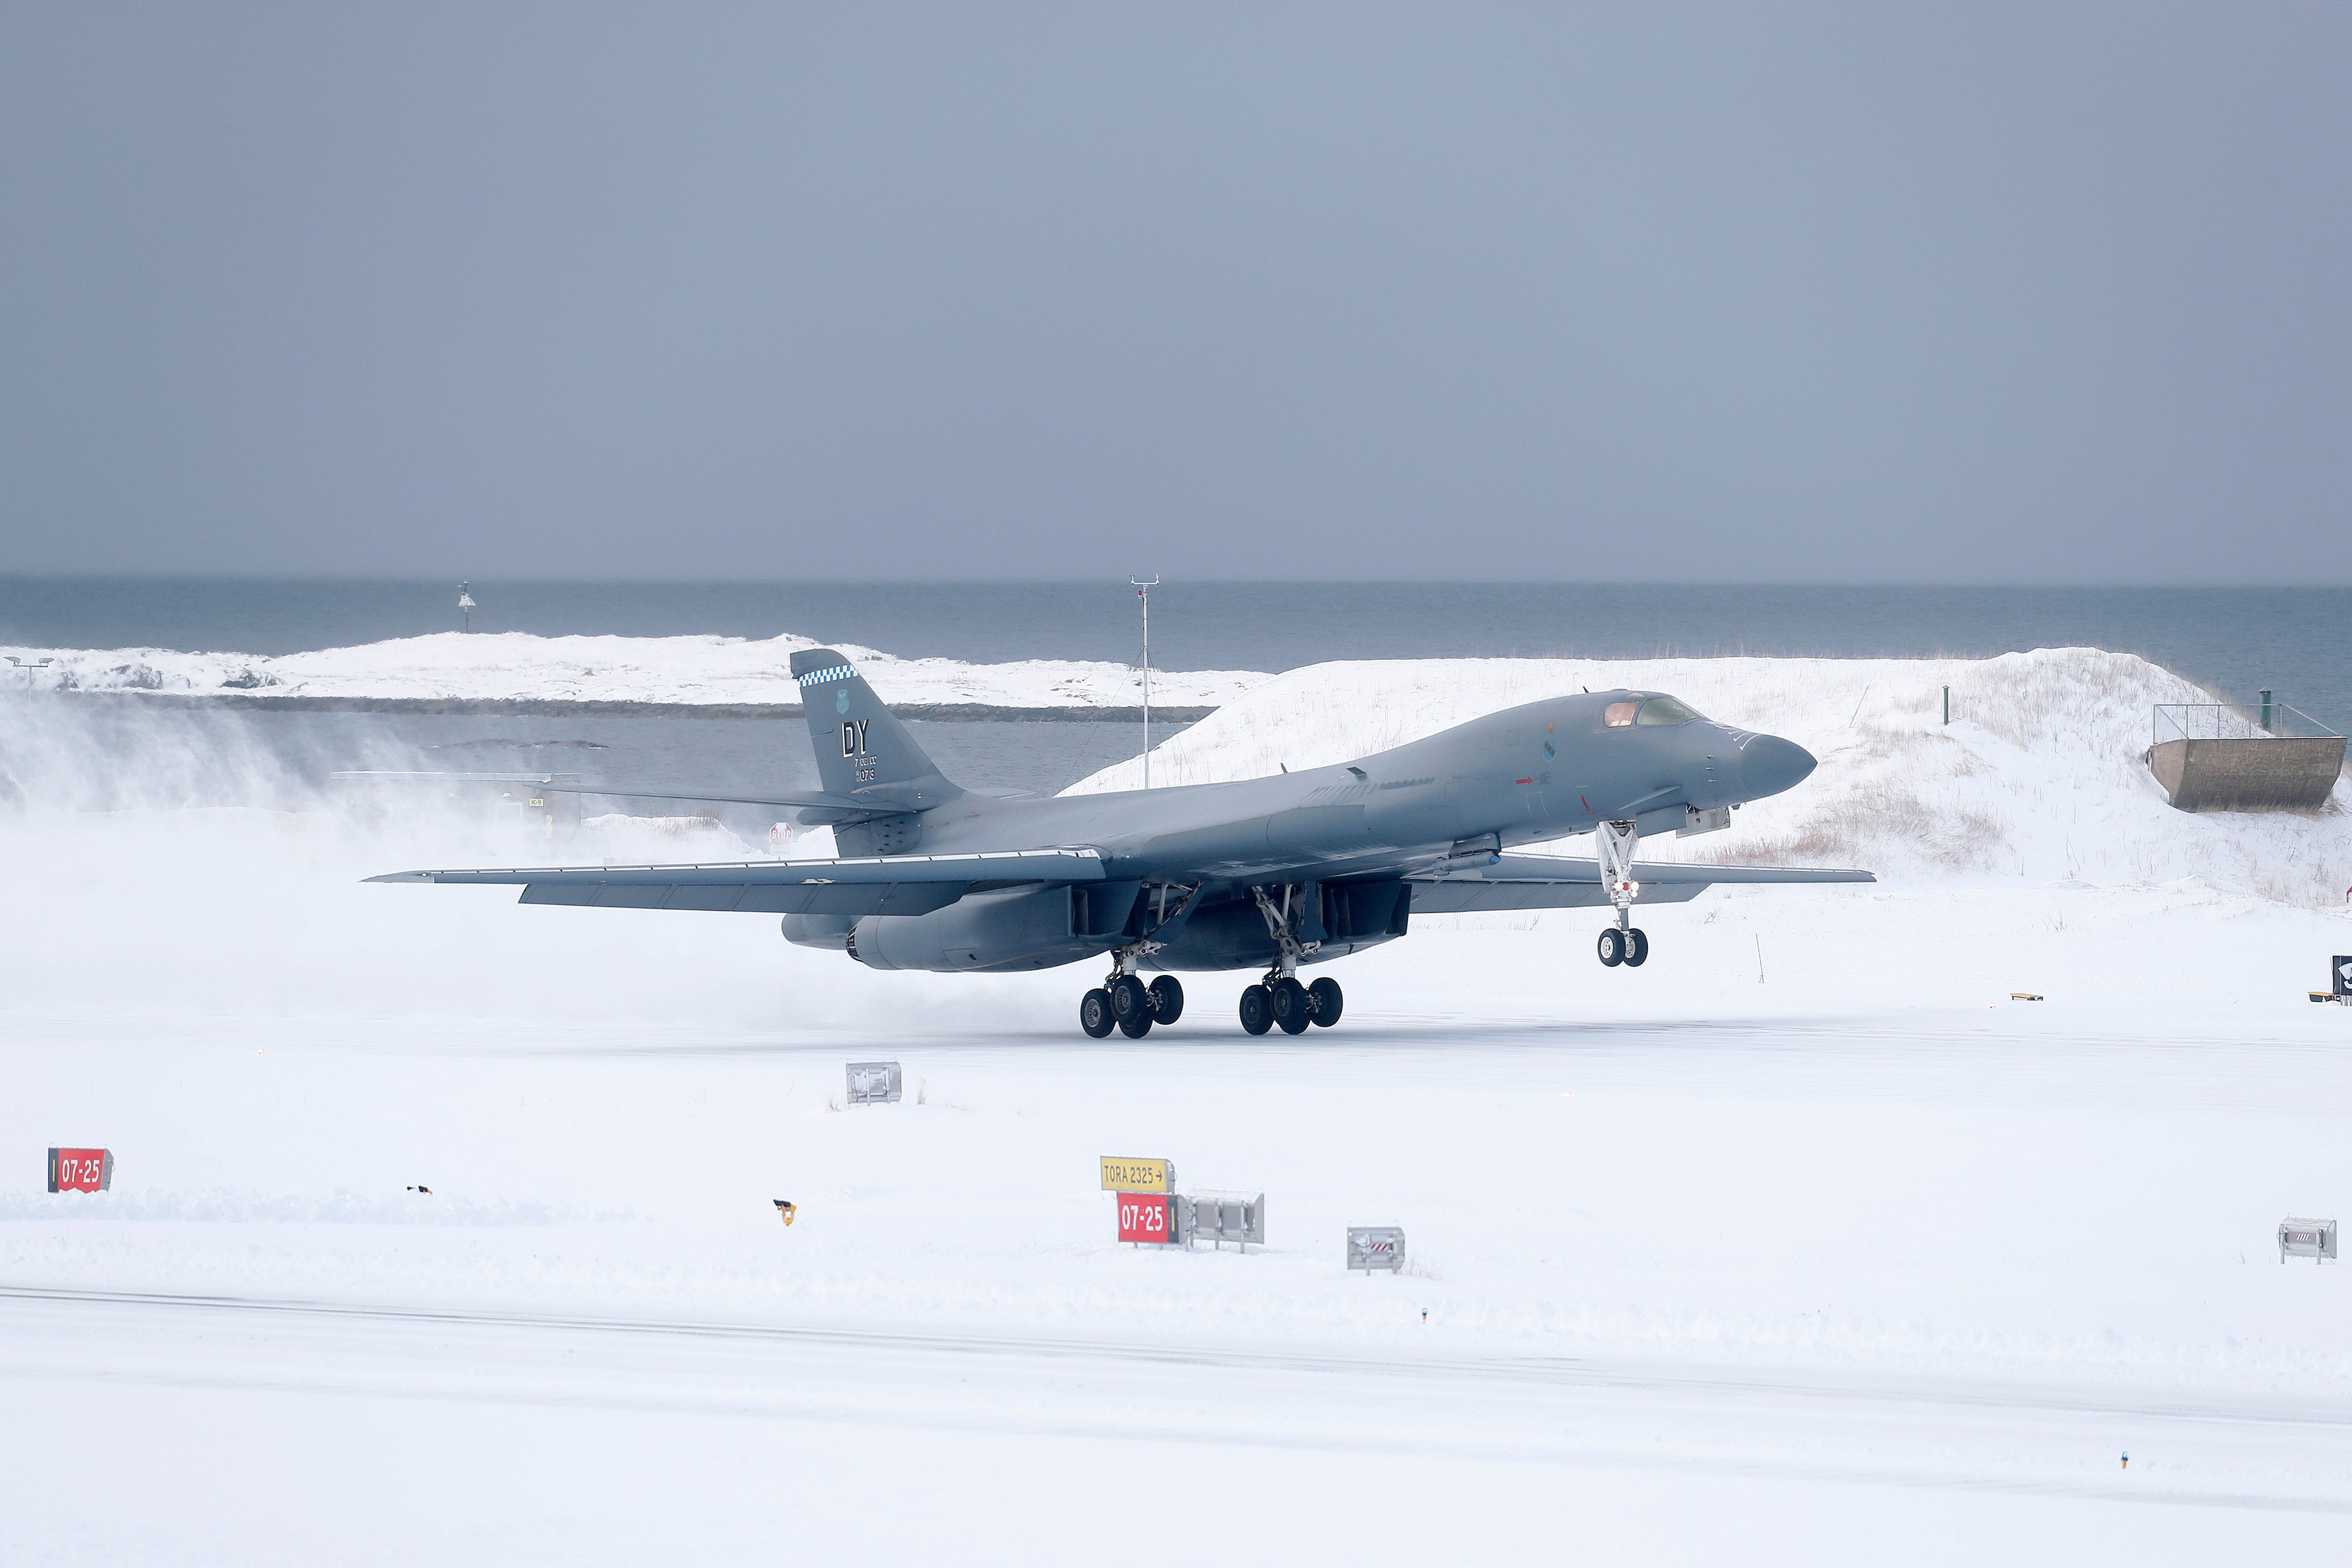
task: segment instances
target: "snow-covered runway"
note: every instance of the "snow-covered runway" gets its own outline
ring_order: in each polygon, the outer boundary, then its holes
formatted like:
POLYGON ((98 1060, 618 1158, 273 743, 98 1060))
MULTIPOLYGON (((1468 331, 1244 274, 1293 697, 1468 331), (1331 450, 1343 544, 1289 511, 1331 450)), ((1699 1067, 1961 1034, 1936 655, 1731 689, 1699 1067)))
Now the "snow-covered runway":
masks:
POLYGON ((1108 1343, 16 1290, 0 1292, 0 1374, 38 1419, 12 1423, 0 1447, 37 1530, 18 1542, 39 1558, 142 1540, 177 1561, 627 1561, 679 1551, 803 1561, 932 1553, 954 1560, 1408 1561, 1570 1553, 1587 1561, 1818 1560, 1822 1553, 1966 1563, 1993 1552, 2191 1562, 2248 1541, 2323 1552, 2351 1509, 2352 1401, 2261 1395, 2146 1398, 2101 1390, 1537 1358, 1257 1350, 1213 1343, 1108 1343), (123 1535, 98 1527, 127 1467, 167 1529, 123 1535), (2108 1450, 2122 1442, 2139 1450, 2131 1472, 2108 1450))
MULTIPOLYGON (((1710 704, 1817 747, 1818 779, 1691 847, 1760 855, 1848 834, 1889 877, 1875 886, 1718 891, 1641 914, 1654 953, 1638 971, 1600 967, 1593 911, 1414 920, 1412 936, 1332 967, 1349 998, 1339 1030, 1251 1040, 1233 1015, 1242 976, 1190 976, 1183 1020, 1140 1041, 1086 1040, 1075 1020, 1088 967, 1013 977, 887 974, 785 943, 763 918, 517 906, 499 890, 363 885, 404 864, 515 863, 524 850, 478 821, 351 822, 262 768, 247 807, 186 809, 186 779, 236 774, 213 729, 166 730, 134 758, 0 713, 19 800, 0 815, 0 1541, 30 1562, 2210 1562, 2254 1551, 2326 1559, 2352 1507, 2352 1274, 2274 1254, 2280 1218, 2352 1209, 2352 1009, 2307 1003, 2352 922, 2318 898, 2352 872, 2348 818, 2186 819, 2154 799, 2102 662, 2049 655, 1973 694, 2059 720, 1944 727, 1848 672, 1733 671, 1710 704), (1265 1193, 1268 1247, 1175 1254, 1118 1246, 1096 1163, 1104 1155, 1171 1158, 1182 1187, 1265 1193), (47 1145, 110 1147, 114 1191, 40 1192, 47 1145), (1341 1238, 1356 1223, 1405 1228, 1407 1273, 1348 1275, 1341 1238), (903 1103, 845 1108, 845 1061, 901 1061, 903 1103), (82 780, 121 810, 78 809, 82 780)), ((1194 727, 1170 758, 1231 775, 1281 732, 1324 749, 1493 695, 1493 671, 1407 672, 1381 712, 1314 697, 1370 680, 1328 670, 1194 727)), ((677 859, 683 842, 583 840, 584 852, 677 859)))
MULTIPOLYGON (((1760 1019, 1628 1001, 1560 965, 1591 1017, 1353 1015, 1340 1032, 1267 1046, 1213 1014, 1118 1047, 995 1026, 906 1033, 891 1045, 927 1103, 834 1112, 841 1061, 874 1043, 806 1032, 425 1021, 16 1019, 5 1044, 13 1142, 26 1106, 110 1133, 123 1171, 104 1198, 10 1199, 1 1216, 0 1383, 17 1413, 0 1450, 27 1539, 65 1556, 166 1552, 178 1561, 635 1561, 650 1553, 1172 1562, 1583 1557, 1623 1562, 2103 1556, 2198 1562, 2250 1540, 2320 1550, 2352 1509, 2352 1406, 2337 1271, 2265 1255, 2270 1207, 2342 1180, 2341 1009, 2273 1008, 2265 1040, 2215 1043, 2207 1026, 1993 1006, 1908 1019, 1828 1008, 1760 1019), (1169 1154, 1192 1184, 1265 1186, 1274 1245, 1252 1255, 1141 1253, 1112 1244, 1097 1153, 1169 1154), (1419 1271, 1396 1280, 1342 1273, 1341 1227, 1404 1222, 1419 1271), (802 1205, 788 1231, 765 1199, 802 1205), (139 1509, 107 1502, 135 1476, 139 1509)), ((1486 945, 1560 946, 1538 932, 1431 933, 1423 963, 1441 973, 1486 945)), ((1408 979, 1408 947, 1351 982, 1365 998, 1408 979)))

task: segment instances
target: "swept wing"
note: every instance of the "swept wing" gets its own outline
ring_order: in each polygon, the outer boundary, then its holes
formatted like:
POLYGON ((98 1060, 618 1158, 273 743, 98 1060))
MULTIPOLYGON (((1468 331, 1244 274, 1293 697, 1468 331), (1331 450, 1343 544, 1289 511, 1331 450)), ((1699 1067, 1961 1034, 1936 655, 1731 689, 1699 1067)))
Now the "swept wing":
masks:
POLYGON ((978 888, 1034 883, 1076 883, 1104 881, 1104 861, 1093 849, 1059 849, 670 865, 422 870, 378 875, 369 882, 523 885, 521 903, 601 907, 819 915, 920 915, 943 907, 978 888))
MULTIPOLYGON (((1606 905, 1609 900, 1598 860, 1503 853, 1487 865, 1410 876, 1414 914, 1427 914, 1606 905)), ((1654 863, 1635 865, 1633 872, 1647 903, 1684 902, 1711 885, 1726 883, 1811 883, 1874 882, 1867 871, 1822 868, 1775 868, 1654 863)))

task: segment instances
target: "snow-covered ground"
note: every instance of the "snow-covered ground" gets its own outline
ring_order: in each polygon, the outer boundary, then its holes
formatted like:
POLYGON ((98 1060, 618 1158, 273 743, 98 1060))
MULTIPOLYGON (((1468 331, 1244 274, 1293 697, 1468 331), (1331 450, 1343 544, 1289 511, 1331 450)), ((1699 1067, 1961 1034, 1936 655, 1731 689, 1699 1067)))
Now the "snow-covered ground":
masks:
MULTIPOLYGON (((291 698, 603 702, 671 705, 791 705, 800 700, 790 669, 791 654, 818 644, 789 634, 761 641, 721 636, 638 637, 442 633, 360 646, 269 656, 149 649, 82 650, 0 647, 0 655, 53 660, 50 668, 16 678, 38 689, 247 697, 258 701, 291 698)), ((1079 661, 1031 661, 985 665, 938 658, 910 659, 844 643, 863 674, 895 704, 1041 707, 1129 707, 1142 702, 1140 671, 1126 664, 1079 661)), ((1155 672, 1151 700, 1172 708, 1223 704, 1266 677, 1252 672, 1155 672)))
MULTIPOLYGON (((1591 684, 1655 685, 1820 752, 1816 779, 1724 833, 1656 849, 1857 861, 1887 873, 1875 886, 1723 890, 1643 915, 1654 951, 1639 971, 1594 963, 1592 912, 1448 918, 1336 967, 1349 1009, 1338 1030, 1250 1040, 1233 1018, 1240 977, 1192 977, 1186 1019, 1140 1042, 1086 1040, 1074 1018, 1089 970, 968 977, 867 972, 749 917, 517 907, 502 890, 361 885, 376 870, 516 858, 527 846, 476 821, 346 822, 260 772, 250 809, 175 810, 176 776, 110 780, 109 811, 75 809, 88 761, 27 766, 57 735, 0 711, 23 800, 0 814, 0 1150, 18 1176, 0 1195, 0 1537, 27 1561, 1593 1562, 2209 1562, 2250 1552, 2328 1560, 2352 1508, 2352 1275, 2274 1253, 2278 1219, 2352 1207, 2352 1010, 2306 1002, 2352 923, 2305 888, 2346 881, 2347 818, 2180 819, 2120 765, 2162 672, 2052 653, 1950 668, 1956 723, 1941 731, 1942 665, 1590 665, 1591 684), (1185 1185, 1266 1192, 1271 1245, 1246 1256, 1118 1247, 1098 1155, 1171 1157, 1185 1185), (111 1146, 116 1190, 101 1197, 38 1191, 46 1145, 111 1146), (1345 1226, 1403 1225, 1412 1269, 1398 1279, 1345 1273, 1345 1226), (905 1103, 839 1109, 845 1061, 902 1061, 905 1103), (1906 831, 1915 806, 1985 822, 1906 831)), ((1480 664, 1301 671, 1172 742, 1156 779, 1326 761, 1547 689, 1563 672, 1480 664)))

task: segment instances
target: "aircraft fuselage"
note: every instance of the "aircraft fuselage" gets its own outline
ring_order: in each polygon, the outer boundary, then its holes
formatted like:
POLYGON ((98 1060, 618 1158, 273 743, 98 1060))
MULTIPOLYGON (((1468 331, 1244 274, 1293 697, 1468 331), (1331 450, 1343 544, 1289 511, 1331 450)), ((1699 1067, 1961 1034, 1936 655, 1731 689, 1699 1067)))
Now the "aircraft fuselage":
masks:
MULTIPOLYGON (((1621 691, 1558 697, 1500 711, 1357 761, 1232 782, 1040 799, 962 794, 914 814, 903 826, 856 824, 836 829, 843 853, 962 852, 1084 844, 1103 852, 1109 886, 1076 901, 1063 889, 977 890, 956 906, 917 916, 790 917, 786 934, 811 945, 841 946, 876 967, 1023 968, 1067 962, 1108 950, 1150 923, 1133 907, 1145 890, 1180 884, 1195 906, 1145 967, 1240 967, 1264 963, 1275 946, 1245 890, 1255 886, 1394 880, 1402 869, 1475 857, 1633 820, 1650 831, 1680 830, 1689 812, 1725 808, 1786 789, 1811 771, 1814 759, 1792 743, 1692 716, 1642 723, 1643 706, 1674 699, 1621 691)), ((1385 915, 1379 891, 1341 895, 1342 923, 1352 914, 1360 928, 1324 940, 1314 952, 1325 960, 1402 934, 1402 911, 1385 915)))

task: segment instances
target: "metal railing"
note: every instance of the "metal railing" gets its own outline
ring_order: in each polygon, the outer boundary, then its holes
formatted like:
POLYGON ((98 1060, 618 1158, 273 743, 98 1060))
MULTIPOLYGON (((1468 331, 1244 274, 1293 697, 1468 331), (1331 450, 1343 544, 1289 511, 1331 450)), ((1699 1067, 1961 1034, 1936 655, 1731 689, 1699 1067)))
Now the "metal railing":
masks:
POLYGON ((2254 713, 2224 704, 2161 704, 2154 706, 2153 739, 2156 744, 2186 739, 2252 739, 2340 737, 2338 733, 2287 704, 2267 701, 2254 713))

